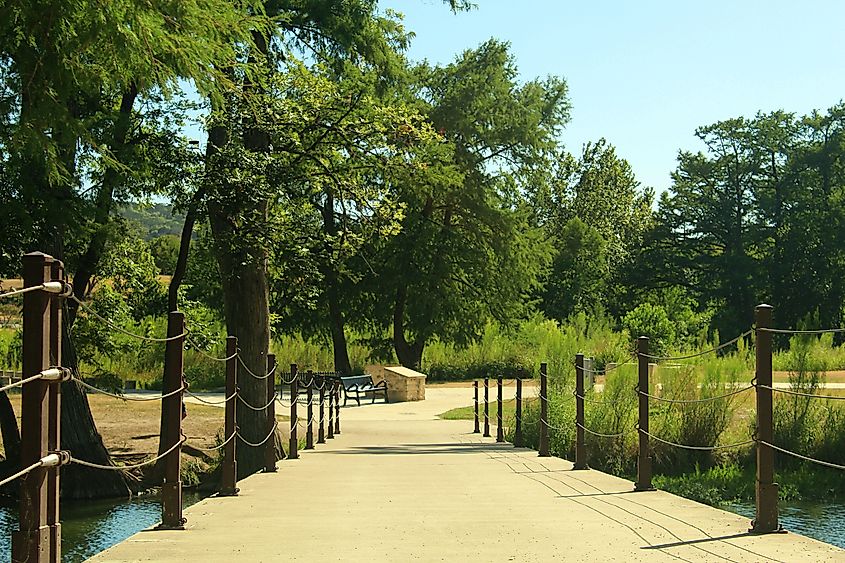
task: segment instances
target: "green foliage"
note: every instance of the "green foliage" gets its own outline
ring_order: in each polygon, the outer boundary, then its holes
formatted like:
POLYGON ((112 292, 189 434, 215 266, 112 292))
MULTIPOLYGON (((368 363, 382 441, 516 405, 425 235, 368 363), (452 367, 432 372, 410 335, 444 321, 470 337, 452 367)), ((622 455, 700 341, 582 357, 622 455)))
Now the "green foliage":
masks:
POLYGON ((662 306, 643 303, 625 315, 621 322, 623 326, 634 339, 643 336, 649 337, 649 350, 652 355, 664 355, 671 349, 675 342, 675 325, 671 322, 662 306))
POLYGON ((150 241, 150 252, 160 275, 171 275, 175 269, 178 257, 180 245, 180 239, 177 235, 160 235, 150 241))

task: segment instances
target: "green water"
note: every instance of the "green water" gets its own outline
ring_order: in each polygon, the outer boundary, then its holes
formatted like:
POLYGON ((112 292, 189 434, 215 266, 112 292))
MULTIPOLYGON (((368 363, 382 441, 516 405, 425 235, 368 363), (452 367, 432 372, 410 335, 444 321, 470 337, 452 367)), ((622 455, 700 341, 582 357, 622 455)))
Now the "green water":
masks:
MULTIPOLYGON (((779 502, 779 520, 785 530, 817 539, 845 549, 845 529, 841 526, 845 519, 845 505, 837 503, 830 503, 803 501, 779 502)), ((755 515, 755 507, 753 503, 734 503, 722 506, 722 508, 753 519, 755 515)))
MULTIPOLYGON (((161 512, 160 497, 153 495, 149 495, 128 500, 107 500, 63 502, 61 508, 63 562, 80 562, 144 529, 154 525, 160 521, 161 512)), ((11 549, 11 531, 18 529, 17 508, 0 507, 0 561, 8 560, 11 549)), ((183 505, 187 507, 202 499, 202 495, 189 492, 183 494, 183 505)))

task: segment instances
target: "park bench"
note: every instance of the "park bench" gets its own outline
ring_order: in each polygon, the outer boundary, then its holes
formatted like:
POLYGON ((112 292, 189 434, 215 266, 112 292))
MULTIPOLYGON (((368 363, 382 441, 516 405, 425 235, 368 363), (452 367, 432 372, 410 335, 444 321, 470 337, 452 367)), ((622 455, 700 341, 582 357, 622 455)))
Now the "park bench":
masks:
POLYGON ((366 375, 347 376, 339 377, 344 391, 344 407, 351 394, 356 401, 359 407, 362 394, 366 398, 367 394, 372 394, 372 403, 374 403, 378 394, 381 394, 385 402, 389 402, 387 395, 387 384, 385 380, 378 383, 374 383, 370 375, 366 375))

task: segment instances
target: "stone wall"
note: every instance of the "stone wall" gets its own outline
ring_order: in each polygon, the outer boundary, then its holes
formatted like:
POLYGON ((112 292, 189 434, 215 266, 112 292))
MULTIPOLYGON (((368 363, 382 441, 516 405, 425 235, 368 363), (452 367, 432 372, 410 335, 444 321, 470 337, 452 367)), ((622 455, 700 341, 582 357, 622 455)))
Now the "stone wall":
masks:
POLYGON ((386 380, 388 389, 388 399, 391 403, 395 402, 418 401, 425 400, 425 391, 426 375, 422 373, 400 366, 369 365, 365 367, 365 372, 370 375, 375 383, 386 380))

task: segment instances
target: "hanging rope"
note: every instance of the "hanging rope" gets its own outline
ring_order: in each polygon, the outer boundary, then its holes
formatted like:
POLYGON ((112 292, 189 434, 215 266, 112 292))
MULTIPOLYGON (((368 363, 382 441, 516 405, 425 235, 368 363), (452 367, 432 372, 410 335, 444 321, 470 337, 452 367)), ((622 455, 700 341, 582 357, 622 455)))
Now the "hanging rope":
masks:
POLYGON ((132 465, 114 466, 116 465, 103 465, 81 460, 70 455, 70 461, 76 464, 96 469, 114 471, 122 471, 135 469, 152 464, 165 457, 176 449, 185 442, 184 437, 162 454, 144 462, 132 465))
POLYGON ((681 356, 658 356, 646 354, 641 354, 641 356, 658 361, 677 361, 696 358, 717 352, 727 347, 752 334, 754 329, 749 329, 736 337, 714 348, 693 354, 681 356))
POLYGON ((159 338, 145 336, 130 332, 118 326, 99 314, 92 308, 87 305, 74 295, 70 295, 71 299, 76 302, 79 306, 81 308, 114 330, 123 334, 139 340, 153 342, 167 342, 177 340, 187 336, 186 332, 171 337, 159 338))

